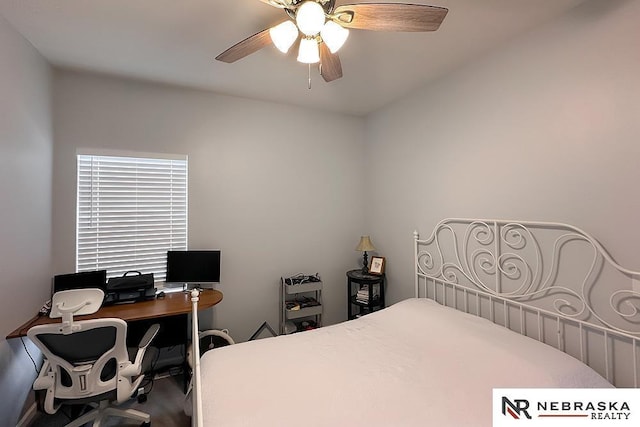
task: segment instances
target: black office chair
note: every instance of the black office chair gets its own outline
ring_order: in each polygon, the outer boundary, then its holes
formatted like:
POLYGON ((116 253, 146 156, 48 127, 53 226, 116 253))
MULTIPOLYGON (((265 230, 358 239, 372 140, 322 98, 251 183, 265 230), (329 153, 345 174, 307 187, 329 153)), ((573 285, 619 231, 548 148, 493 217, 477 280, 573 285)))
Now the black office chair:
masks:
POLYGON ((55 293, 52 302, 51 317, 62 317, 62 323, 34 326, 26 334, 43 353, 45 360, 42 368, 33 386, 34 390, 46 390, 43 410, 52 415, 64 404, 92 404, 96 408, 69 423, 66 427, 78 427, 92 420, 97 427, 107 416, 118 416, 142 422, 146 426, 150 426, 150 415, 133 409, 122 409, 111 406, 120 404, 134 396, 159 350, 149 346, 159 329, 159 324, 154 324, 148 329, 137 348, 132 351, 126 347, 127 323, 120 318, 103 318, 79 321, 73 321, 73 315, 91 314, 98 310, 105 294, 99 289, 78 289, 55 293))

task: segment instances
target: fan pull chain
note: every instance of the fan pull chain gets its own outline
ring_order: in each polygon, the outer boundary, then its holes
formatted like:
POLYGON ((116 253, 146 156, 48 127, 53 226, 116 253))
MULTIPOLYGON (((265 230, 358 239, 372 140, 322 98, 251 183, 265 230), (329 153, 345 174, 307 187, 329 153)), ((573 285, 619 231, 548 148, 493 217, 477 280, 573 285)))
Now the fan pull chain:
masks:
POLYGON ((311 87, 311 64, 308 64, 308 88, 310 91, 311 87))

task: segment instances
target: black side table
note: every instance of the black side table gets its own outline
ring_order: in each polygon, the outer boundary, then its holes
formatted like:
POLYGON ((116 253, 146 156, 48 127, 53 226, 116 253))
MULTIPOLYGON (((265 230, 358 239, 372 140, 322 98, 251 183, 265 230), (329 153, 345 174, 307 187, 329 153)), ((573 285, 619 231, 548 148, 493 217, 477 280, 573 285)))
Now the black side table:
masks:
POLYGON ((348 319, 350 320, 383 308, 385 308, 385 275, 375 275, 363 273, 361 269, 355 270, 351 270, 346 273, 348 281, 347 291, 348 297, 347 301, 348 309, 348 319), (358 291, 367 289, 361 293, 359 298, 358 291))

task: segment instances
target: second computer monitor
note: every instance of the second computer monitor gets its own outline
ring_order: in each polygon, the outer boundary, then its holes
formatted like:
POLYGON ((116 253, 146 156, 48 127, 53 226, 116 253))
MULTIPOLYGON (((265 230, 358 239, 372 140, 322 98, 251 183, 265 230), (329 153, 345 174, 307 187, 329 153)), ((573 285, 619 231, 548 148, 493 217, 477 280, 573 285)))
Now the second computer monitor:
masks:
POLYGON ((60 291, 74 289, 97 288, 105 290, 106 282, 106 278, 107 270, 97 270, 95 271, 90 271, 75 273, 59 275, 54 276, 52 290, 52 294, 60 291))
POLYGON ((167 251, 167 269, 166 282, 171 283, 183 283, 189 285, 211 285, 220 282, 220 250, 188 250, 184 251, 167 251))

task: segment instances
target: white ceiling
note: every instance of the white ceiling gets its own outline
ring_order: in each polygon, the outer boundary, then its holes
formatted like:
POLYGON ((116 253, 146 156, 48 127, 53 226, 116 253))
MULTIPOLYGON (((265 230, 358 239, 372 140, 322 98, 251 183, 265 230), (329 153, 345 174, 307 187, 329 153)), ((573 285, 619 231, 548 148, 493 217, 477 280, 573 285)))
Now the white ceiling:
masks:
MULTIPOLYGON (((438 31, 429 33, 389 33, 354 30, 340 53, 344 78, 325 84, 316 69, 312 69, 312 90, 307 89, 308 69, 290 56, 283 56, 272 45, 231 65, 216 61, 214 57, 237 42, 286 18, 284 12, 257 0, 0 0, 0 14, 38 49, 49 62, 60 67, 87 70, 211 90, 220 93, 360 115, 366 114, 416 89, 452 69, 572 8, 584 0, 412 0, 408 2, 448 7, 449 13, 438 31)), ((376 0, 338 0, 337 4, 371 2, 376 0)), ((407 2, 395 0, 385 2, 407 2)))

